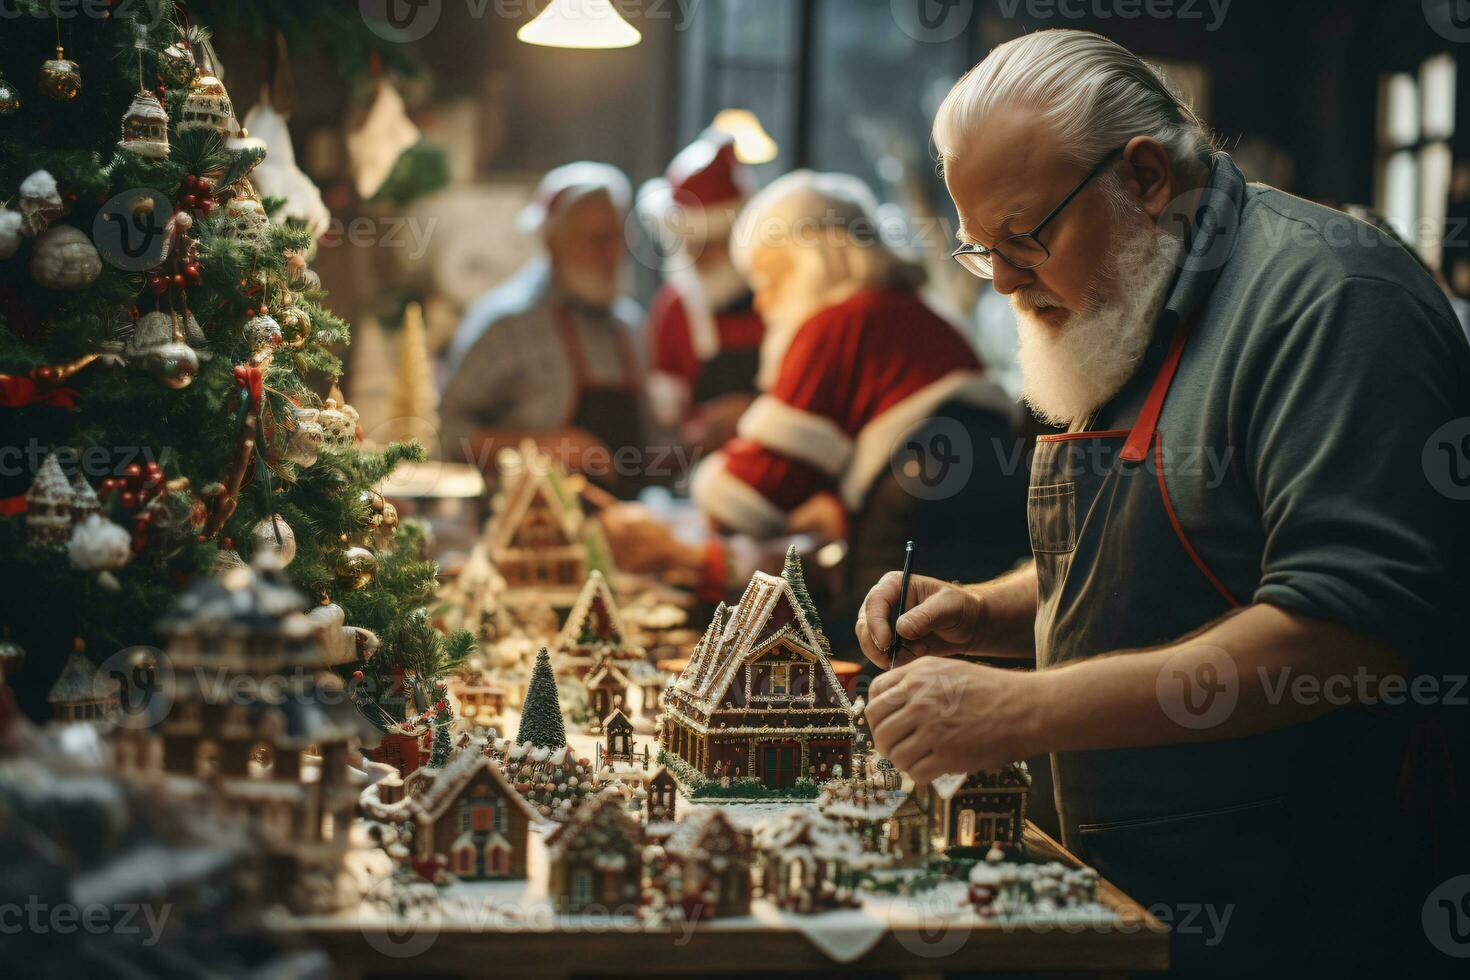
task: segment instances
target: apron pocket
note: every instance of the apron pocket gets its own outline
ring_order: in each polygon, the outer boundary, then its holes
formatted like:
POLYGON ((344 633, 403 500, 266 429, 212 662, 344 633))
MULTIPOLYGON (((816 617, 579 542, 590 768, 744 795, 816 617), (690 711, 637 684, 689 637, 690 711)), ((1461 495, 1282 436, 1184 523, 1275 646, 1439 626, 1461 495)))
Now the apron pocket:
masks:
POLYGON ((1305 914, 1309 907, 1305 880, 1289 840, 1290 819, 1281 801, 1276 799, 1211 810, 1120 823, 1080 825, 1077 831, 1086 861, 1171 928, 1172 969, 1185 976, 1249 976, 1249 966, 1269 963, 1294 975, 1313 961, 1314 932, 1305 914))
POLYGON ((1075 483, 1049 485, 1029 487, 1027 515, 1030 539, 1033 551, 1038 554, 1066 554, 1076 549, 1075 483))

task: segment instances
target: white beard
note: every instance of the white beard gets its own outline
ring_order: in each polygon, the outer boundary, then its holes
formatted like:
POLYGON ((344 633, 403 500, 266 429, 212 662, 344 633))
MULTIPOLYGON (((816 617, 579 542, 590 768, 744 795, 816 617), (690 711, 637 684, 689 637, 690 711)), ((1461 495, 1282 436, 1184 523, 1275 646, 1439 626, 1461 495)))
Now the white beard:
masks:
POLYGON ((559 270, 558 277, 562 288, 576 300, 595 309, 610 309, 620 296, 626 295, 623 273, 609 276, 601 269, 587 269, 569 265, 559 270))
POLYGON ((722 309, 749 292, 749 285, 731 260, 726 259, 708 268, 698 268, 686 253, 681 252, 676 261, 671 263, 665 274, 667 279, 678 282, 688 294, 696 291, 712 311, 722 309))
POLYGON ((850 298, 863 288, 863 283, 847 275, 836 275, 819 248, 797 248, 792 251, 798 264, 789 274, 792 278, 778 303, 766 306, 762 312, 765 330, 761 347, 757 383, 760 390, 769 390, 777 379, 786 350, 800 329, 817 314, 850 298))
POLYGON ((1019 321, 1019 364, 1023 379, 1022 397, 1043 420, 1054 425, 1068 425, 1094 411, 1118 393, 1136 371, 1152 339, 1153 328, 1174 277, 1181 242, 1150 224, 1132 223, 1123 232, 1108 267, 1090 289, 1092 298, 1086 311, 1076 312, 1058 328, 1036 317, 1034 308, 1061 305, 1042 291, 1027 295, 1013 294, 1011 300, 1019 321))

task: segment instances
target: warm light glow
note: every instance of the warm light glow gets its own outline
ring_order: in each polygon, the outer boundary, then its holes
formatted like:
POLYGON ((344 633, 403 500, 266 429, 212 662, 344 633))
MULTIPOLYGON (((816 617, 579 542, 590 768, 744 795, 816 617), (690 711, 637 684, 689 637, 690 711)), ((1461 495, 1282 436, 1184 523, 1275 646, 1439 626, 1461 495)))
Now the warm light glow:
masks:
POLYGON ((768 135, 755 113, 744 109, 725 109, 714 118, 713 128, 734 137, 737 160, 748 165, 758 165, 772 162, 777 156, 779 151, 777 143, 768 135))
POLYGON ((621 17, 608 0, 551 0, 550 4, 533 20, 518 31, 517 37, 523 42, 544 46, 581 49, 602 49, 623 48, 639 44, 642 34, 621 17))

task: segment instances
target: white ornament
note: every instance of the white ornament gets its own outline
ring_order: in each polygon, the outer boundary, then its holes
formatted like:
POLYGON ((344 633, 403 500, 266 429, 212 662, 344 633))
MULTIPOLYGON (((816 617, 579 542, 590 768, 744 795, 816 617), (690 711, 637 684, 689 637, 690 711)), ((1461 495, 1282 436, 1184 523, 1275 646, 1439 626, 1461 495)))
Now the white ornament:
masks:
POLYGON ((402 154, 417 143, 421 134, 406 113, 404 102, 397 91, 385 78, 377 83, 375 97, 361 128, 347 135, 348 151, 358 191, 363 199, 370 199, 379 191, 402 154))
POLYGON ((201 130, 213 131, 226 141, 238 135, 238 125, 231 100, 222 82, 214 75, 200 75, 192 84, 183 106, 181 119, 177 128, 180 133, 201 130))
POLYGON ((0 207, 0 260, 8 259, 14 255, 18 249, 22 239, 22 229, 23 219, 20 213, 0 207))
POLYGON ((271 518, 263 519, 255 525, 251 532, 255 552, 270 551, 278 558, 281 567, 288 566, 295 557, 297 545, 294 530, 277 514, 271 518))
POLYGON ((123 117, 121 138, 118 144, 119 148, 149 159, 161 159, 170 156, 168 133, 169 118, 158 97, 149 92, 141 91, 135 95, 129 108, 123 117))
POLYGON ((78 570, 98 573, 99 581, 106 587, 115 591, 120 585, 110 571, 126 566, 131 557, 131 537, 125 529, 98 514, 92 514, 74 528, 67 549, 71 565, 78 570))
POLYGON ((328 398, 318 416, 318 420, 325 433, 326 438, 334 445, 342 446, 351 444, 355 437, 356 419, 357 413, 348 406, 339 406, 335 399, 328 398))
POLYGON ((32 276, 42 286, 52 289, 72 289, 92 285, 101 273, 102 261, 97 249, 81 230, 67 225, 59 225, 48 229, 37 238, 30 266, 32 276))
POLYGON ((266 211, 254 188, 247 183, 246 189, 229 200, 226 205, 226 233, 230 239, 261 247, 267 243, 270 221, 266 211))
POLYGON ((62 215, 64 207, 55 178, 47 170, 38 170, 27 177, 19 186, 20 208, 23 219, 23 233, 33 237, 48 229, 53 220, 62 215))
POLYGON ((292 219, 304 225, 316 240, 329 229, 331 215, 324 203, 319 189, 297 164, 289 130, 284 116, 275 110, 264 92, 261 100, 245 117, 245 126, 252 135, 264 143, 267 149, 266 157, 252 174, 252 178, 263 195, 285 200, 273 218, 280 224, 292 219))

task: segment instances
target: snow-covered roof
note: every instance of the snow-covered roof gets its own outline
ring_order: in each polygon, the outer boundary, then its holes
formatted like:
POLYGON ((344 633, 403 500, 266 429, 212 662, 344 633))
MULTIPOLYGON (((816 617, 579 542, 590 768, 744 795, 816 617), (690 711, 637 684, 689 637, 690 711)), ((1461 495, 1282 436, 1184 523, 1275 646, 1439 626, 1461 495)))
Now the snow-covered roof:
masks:
MULTIPOLYGON (((822 813, 832 817, 867 822, 875 822, 891 818, 908 802, 915 799, 912 795, 888 790, 861 779, 828 780, 817 800, 817 807, 822 813)), ((914 805, 922 809, 916 800, 914 805)))
POLYGON ((580 509, 564 499, 552 482, 552 462, 532 446, 520 450, 504 453, 501 468, 501 478, 505 485, 501 507, 492 519, 488 528, 492 552, 499 553, 511 547, 515 534, 534 501, 538 498, 547 502, 555 522, 565 535, 567 545, 578 544, 578 531, 583 519, 580 509))
POLYGON ((625 713, 619 708, 615 708, 602 722, 604 730, 612 731, 615 724, 619 726, 619 730, 633 731, 633 725, 628 719, 625 713))
POLYGON ((617 683, 624 687, 632 686, 632 682, 615 661, 610 658, 602 658, 583 680, 584 687, 590 690, 599 686, 610 677, 617 683))
POLYGON ((80 651, 74 651, 67 660, 62 671, 48 693, 48 702, 52 704, 71 704, 106 700, 118 691, 118 679, 110 677, 99 677, 96 666, 80 651))
POLYGON ((570 850, 578 848, 586 834, 598 823, 618 832, 635 847, 641 845, 641 829, 638 823, 626 809, 622 794, 610 789, 585 800, 572 814, 569 820, 550 833, 546 839, 548 850, 553 859, 561 858, 570 850))
POLYGON ((683 820, 674 825, 674 829, 667 836, 663 846, 666 853, 678 857, 694 857, 693 852, 712 836, 725 835, 738 836, 741 832, 718 807, 694 811, 683 820))
POLYGON ((37 471, 33 481, 26 495, 27 501, 32 504, 70 504, 74 498, 74 491, 61 468, 58 457, 55 453, 49 453, 37 471))
POLYGON ((777 639, 786 638, 806 653, 824 673, 838 707, 845 711, 849 709, 847 698, 832 669, 819 636, 807 618, 790 584, 785 578, 757 571, 734 609, 719 606, 710 627, 696 646, 687 665, 673 685, 673 690, 687 698, 689 706, 707 714, 717 706, 740 668, 777 639))
POLYGON ((381 785, 394 785, 388 777, 368 787, 362 794, 361 805, 364 812, 375 819, 397 823, 410 818, 431 823, 439 818, 474 776, 483 771, 489 772, 505 798, 520 809, 533 824, 544 823, 543 818, 511 785, 497 762, 484 752, 485 742, 472 740, 441 770, 425 768, 416 771, 428 777, 419 793, 407 794, 398 803, 382 803, 378 790, 381 785))
POLYGON ((790 809, 775 819, 759 826, 755 831, 754 842, 757 849, 781 860, 819 861, 843 864, 851 868, 863 867, 872 862, 872 857, 864 850, 861 840, 845 825, 809 807, 790 809))
POLYGON ((277 637, 286 641, 301 641, 314 637, 320 626, 305 615, 308 600, 288 580, 273 555, 267 551, 258 556, 253 567, 241 565, 216 576, 203 577, 183 593, 159 623, 159 629, 167 635, 195 634, 202 640, 218 637, 277 637))

